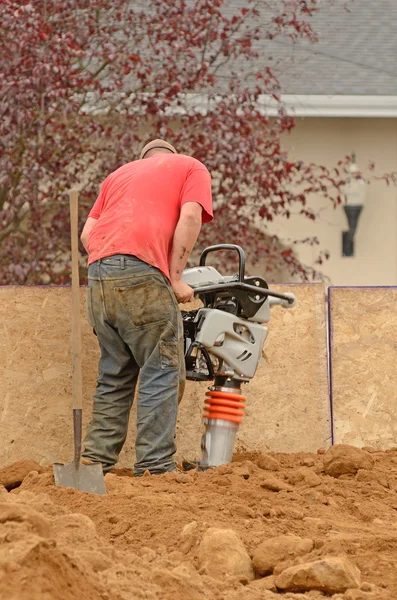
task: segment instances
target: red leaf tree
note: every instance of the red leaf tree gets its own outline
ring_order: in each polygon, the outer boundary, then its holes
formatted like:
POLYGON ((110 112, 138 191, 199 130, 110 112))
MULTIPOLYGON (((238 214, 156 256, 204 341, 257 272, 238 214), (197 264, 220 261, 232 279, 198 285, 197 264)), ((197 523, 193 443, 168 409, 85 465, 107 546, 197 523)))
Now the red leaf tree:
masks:
POLYGON ((300 264, 291 248, 281 248, 276 239, 266 234, 266 223, 278 215, 288 218, 292 208, 314 219, 306 201, 309 193, 320 193, 339 203, 342 180, 338 172, 289 160, 281 147, 281 136, 291 130, 295 124, 282 108, 278 79, 257 51, 261 36, 317 39, 306 18, 319 9, 316 0, 245 1, 243 8, 231 9, 230 3, 220 0, 146 0, 142 2, 99 0, 2 0, 0 11, 2 26, 0 88, 0 239, 1 247, 0 284, 64 283, 69 281, 70 241, 67 191, 74 185, 80 190, 81 220, 85 219, 101 183, 111 170, 137 157, 142 144, 154 137, 166 137, 181 151, 205 162, 212 175, 216 221, 203 229, 198 247, 221 242, 238 243, 256 260, 266 257, 273 269, 285 264, 291 273, 310 279, 313 270, 300 264), (270 97, 279 109, 276 116, 270 119, 265 108, 270 97))

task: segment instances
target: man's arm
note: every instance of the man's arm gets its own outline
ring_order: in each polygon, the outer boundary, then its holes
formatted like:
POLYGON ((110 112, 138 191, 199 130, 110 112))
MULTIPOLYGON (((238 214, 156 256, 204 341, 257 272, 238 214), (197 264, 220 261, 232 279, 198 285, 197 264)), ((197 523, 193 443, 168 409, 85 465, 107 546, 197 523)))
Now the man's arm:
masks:
POLYGON ((98 220, 91 217, 88 217, 80 237, 82 243, 84 247, 88 254, 88 241, 89 235, 90 233, 97 221, 98 220))
POLYGON ((170 263, 170 274, 171 284, 178 302, 184 303, 193 300, 194 294, 193 289, 181 280, 182 274, 192 250, 196 242, 201 229, 202 221, 202 209, 201 205, 195 202, 187 202, 182 206, 178 223, 174 234, 172 252, 170 263))

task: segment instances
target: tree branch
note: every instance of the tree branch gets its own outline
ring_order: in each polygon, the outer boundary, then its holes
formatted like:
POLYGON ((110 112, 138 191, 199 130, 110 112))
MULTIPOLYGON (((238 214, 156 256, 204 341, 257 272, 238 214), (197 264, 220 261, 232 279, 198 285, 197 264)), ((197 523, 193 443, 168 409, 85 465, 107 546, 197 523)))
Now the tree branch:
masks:
POLYGON ((0 231, 0 243, 11 234, 15 231, 17 231, 21 223, 30 210, 30 207, 26 207, 25 209, 21 209, 20 213, 17 213, 6 227, 0 231))

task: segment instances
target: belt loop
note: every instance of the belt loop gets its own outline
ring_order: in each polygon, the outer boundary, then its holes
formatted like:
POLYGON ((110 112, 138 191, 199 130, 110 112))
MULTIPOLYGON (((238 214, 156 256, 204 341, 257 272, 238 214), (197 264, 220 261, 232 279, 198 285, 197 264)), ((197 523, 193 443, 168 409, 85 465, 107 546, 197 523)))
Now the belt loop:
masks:
POLYGON ((125 258, 123 255, 121 258, 121 269, 124 270, 125 268, 125 258))

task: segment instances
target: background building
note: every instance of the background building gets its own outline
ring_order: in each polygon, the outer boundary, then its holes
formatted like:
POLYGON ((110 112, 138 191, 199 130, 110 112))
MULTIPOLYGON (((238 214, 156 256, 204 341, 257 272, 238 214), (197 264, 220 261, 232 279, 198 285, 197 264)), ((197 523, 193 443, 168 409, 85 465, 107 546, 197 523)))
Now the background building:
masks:
MULTIPOLYGON (((296 213, 289 219, 276 220, 268 227, 285 241, 317 236, 320 242, 320 248, 330 250, 330 259, 320 267, 332 285, 395 285, 397 281, 397 187, 373 179, 374 173, 368 170, 369 161, 374 161, 376 175, 397 171, 397 69, 395 59, 397 55, 397 39, 395 33, 397 21, 397 3, 390 0, 348 2, 346 11, 335 5, 324 6, 310 21, 319 38, 316 45, 300 41, 294 44, 290 39, 261 41, 261 49, 268 65, 273 63, 279 76, 284 100, 297 121, 295 131, 285 139, 285 147, 294 158, 333 167, 341 159, 355 151, 358 166, 371 181, 366 191, 365 204, 360 217, 355 237, 354 256, 342 256, 342 232, 347 229, 347 220, 342 207, 333 208, 329 202, 320 198, 312 198, 311 204, 319 218, 312 222, 296 213)), ((297 252, 303 263, 312 263, 319 248, 302 245, 297 252)))

